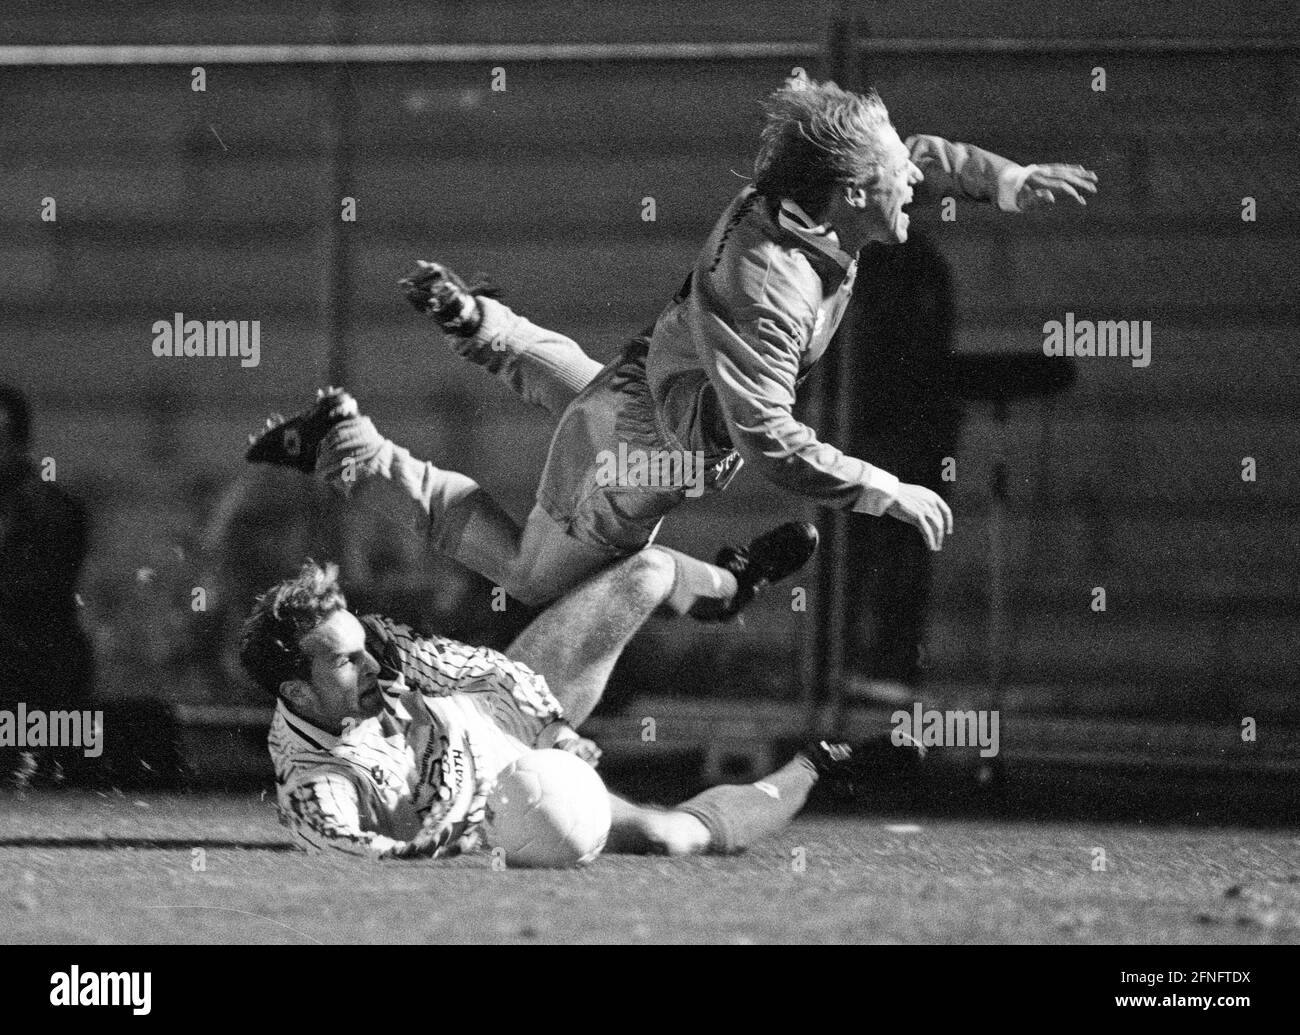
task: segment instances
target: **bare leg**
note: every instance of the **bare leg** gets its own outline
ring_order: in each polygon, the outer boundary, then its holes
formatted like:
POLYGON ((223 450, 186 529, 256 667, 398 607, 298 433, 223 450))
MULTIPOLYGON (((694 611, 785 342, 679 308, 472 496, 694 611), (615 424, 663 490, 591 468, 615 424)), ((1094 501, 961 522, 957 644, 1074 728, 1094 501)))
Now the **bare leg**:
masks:
POLYGON ((535 619, 506 650, 507 656, 543 675, 564 708, 570 725, 580 726, 592 712, 603 693, 612 669, 626 644, 673 591, 676 575, 675 563, 666 552, 652 546, 605 569, 577 587, 535 619))
MULTIPOLYGON (((651 546, 593 575, 538 617, 506 651, 507 656, 543 675, 565 711, 569 724, 581 727, 599 701, 612 670, 623 649, 652 613, 673 595, 679 569, 671 552, 651 546)), ((715 786, 672 810, 636 806, 611 794, 611 830, 607 851, 683 855, 711 851, 726 853, 742 851, 753 842, 783 829, 803 806, 817 778, 813 764, 801 755, 787 765, 756 784, 715 786)))

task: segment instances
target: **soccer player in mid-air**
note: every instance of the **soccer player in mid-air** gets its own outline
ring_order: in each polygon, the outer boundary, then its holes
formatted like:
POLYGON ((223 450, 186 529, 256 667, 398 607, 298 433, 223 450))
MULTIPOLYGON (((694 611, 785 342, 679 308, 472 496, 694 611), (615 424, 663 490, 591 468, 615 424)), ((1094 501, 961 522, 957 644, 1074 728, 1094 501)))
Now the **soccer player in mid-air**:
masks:
MULTIPOLYGON (((257 682, 278 700, 269 736, 282 819, 302 848, 339 851, 375 859, 448 856, 479 846, 488 795, 502 770, 528 750, 559 746, 595 764, 600 750, 575 732, 598 702, 617 658, 634 633, 671 593, 677 573, 668 553, 652 546, 612 565, 573 589, 534 620, 504 654, 439 637, 424 638, 380 615, 354 616, 337 584, 335 568, 308 563, 297 576, 271 587, 259 598, 244 628, 240 659, 257 682)), ((673 809, 640 807, 610 794, 612 821, 607 851, 677 855, 737 852, 787 826, 819 780, 828 779, 843 789, 868 789, 915 766, 922 751, 914 744, 895 749, 888 737, 858 745, 814 741, 781 768, 755 784, 715 786, 673 809)))
MULTIPOLYGON (((901 140, 879 98, 795 78, 771 97, 753 179, 723 212, 680 290, 653 324, 604 369, 569 338, 533 324, 435 263, 423 262, 401 282, 410 300, 450 334, 458 353, 496 374, 524 398, 547 409, 558 421, 533 509, 521 530, 469 480, 412 460, 362 419, 334 441, 338 463, 351 460, 360 481, 420 484, 440 515, 437 546, 529 603, 545 603, 618 556, 626 556, 653 541, 663 516, 692 494, 682 485, 610 483, 607 460, 620 452, 701 458, 705 490, 724 489, 742 461, 749 461, 771 483, 822 504, 911 523, 936 551, 952 528, 952 512, 937 494, 837 450, 792 415, 797 386, 827 348, 852 291, 861 247, 905 241, 913 192, 991 202, 1012 213, 1096 190, 1096 175, 1074 164, 1020 165, 980 149, 927 135, 901 140)), ((690 612, 705 621, 731 618, 753 594, 733 577, 747 559, 743 551, 723 557, 715 568, 679 557, 679 582, 697 596, 690 612)), ((759 545, 760 567, 787 570, 815 546, 815 528, 795 525, 759 545)), ((281 459, 283 438, 307 429, 316 438, 332 407, 328 396, 313 409, 262 435, 249 459, 281 459)))

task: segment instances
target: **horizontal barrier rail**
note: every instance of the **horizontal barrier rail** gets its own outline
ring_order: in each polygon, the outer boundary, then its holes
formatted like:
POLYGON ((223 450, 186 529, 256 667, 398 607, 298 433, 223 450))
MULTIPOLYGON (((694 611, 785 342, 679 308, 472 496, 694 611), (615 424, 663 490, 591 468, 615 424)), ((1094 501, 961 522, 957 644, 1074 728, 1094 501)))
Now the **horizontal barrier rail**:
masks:
POLYGON ((1102 53, 1170 56, 1224 54, 1288 54, 1300 51, 1300 40, 1268 38, 1189 38, 1138 37, 1134 38, 1067 39, 977 38, 904 38, 859 39, 852 41, 851 47, 860 54, 887 56, 934 55, 949 56, 1052 56, 1102 53))
POLYGON ((0 45, 0 67, 117 66, 141 66, 211 64, 267 65, 301 64, 331 65, 344 64, 476 63, 510 61, 567 61, 584 62, 754 60, 791 58, 810 59, 820 57, 824 48, 819 42, 777 41, 773 42, 508 44, 264 44, 232 45, 206 44, 146 45, 0 45))
MULTIPOLYGON (((471 43, 447 44, 112 44, 90 45, 68 44, 0 46, 0 67, 115 66, 179 65, 197 63, 262 65, 269 64, 345 64, 470 63, 493 61, 706 61, 711 60, 816 59, 824 53, 823 44, 813 41, 750 42, 495 44, 471 43)), ((1293 54, 1300 50, 1300 41, 1269 38, 1207 38, 1193 39, 1152 37, 1099 39, 919 38, 859 39, 851 43, 856 52, 873 55, 1018 56, 1118 53, 1171 56, 1222 54, 1293 54)))

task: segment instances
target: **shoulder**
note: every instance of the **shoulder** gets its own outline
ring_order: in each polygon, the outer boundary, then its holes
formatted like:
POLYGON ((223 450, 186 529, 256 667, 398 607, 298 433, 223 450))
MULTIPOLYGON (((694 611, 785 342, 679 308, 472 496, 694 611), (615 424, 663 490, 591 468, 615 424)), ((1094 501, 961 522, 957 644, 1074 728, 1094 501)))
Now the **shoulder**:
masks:
POLYGON ((524 663, 515 661, 500 651, 484 646, 466 648, 464 675, 471 680, 479 678, 495 681, 502 679, 527 679, 542 678, 524 663))
POLYGON ((366 614, 358 617, 366 631, 368 643, 372 645, 392 645, 405 650, 423 649, 432 651, 437 654, 454 654, 460 652, 471 652, 477 649, 452 639, 438 635, 426 636, 420 634, 407 625, 377 614, 366 614))
POLYGON ((423 637, 406 625, 376 614, 359 616, 366 635, 367 648, 380 662, 399 672, 418 658, 428 663, 445 655, 458 643, 439 637, 423 637))
POLYGON ((710 291, 718 302, 741 318, 752 313, 781 316, 797 321, 814 319, 823 294, 822 279, 795 238, 774 221, 767 198, 752 193, 747 205, 736 209, 737 217, 730 229, 719 236, 710 267, 705 270, 710 291))

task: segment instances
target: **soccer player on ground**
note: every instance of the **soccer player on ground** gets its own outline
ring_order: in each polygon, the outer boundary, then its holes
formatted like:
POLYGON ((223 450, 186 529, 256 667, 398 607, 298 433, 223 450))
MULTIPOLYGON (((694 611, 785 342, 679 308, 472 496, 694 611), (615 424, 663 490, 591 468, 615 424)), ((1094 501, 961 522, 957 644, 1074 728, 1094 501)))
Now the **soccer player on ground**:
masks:
MULTIPOLYGON (((676 565, 665 551, 652 546, 614 564, 571 591, 530 624, 505 654, 443 638, 421 638, 383 616, 351 614, 331 566, 305 565, 300 574, 271 588, 259 598, 244 628, 240 659, 259 684, 278 699, 269 737, 282 820, 308 850, 337 850, 375 859, 448 856, 479 846, 486 799, 499 772, 529 749, 555 747, 572 751, 594 765, 600 750, 574 732, 594 709, 625 643, 672 592, 676 565)), ((788 825, 820 778, 860 787, 873 773, 906 771, 920 756, 911 748, 894 749, 886 738, 856 746, 818 741, 807 746, 788 764, 754 784, 717 786, 672 809, 637 806, 610 794, 612 824, 606 851, 679 855, 736 852, 788 825)))

